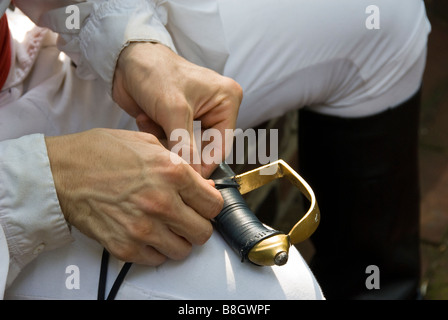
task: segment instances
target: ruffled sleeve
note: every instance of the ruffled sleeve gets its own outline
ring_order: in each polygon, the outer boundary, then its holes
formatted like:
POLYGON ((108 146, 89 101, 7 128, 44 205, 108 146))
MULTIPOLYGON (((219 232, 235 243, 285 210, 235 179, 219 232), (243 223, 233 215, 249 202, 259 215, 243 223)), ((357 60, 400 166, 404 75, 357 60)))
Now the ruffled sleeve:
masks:
MULTIPOLYGON (((112 88, 113 77, 117 61, 121 52, 129 43, 140 41, 162 43, 176 52, 171 36, 165 27, 166 21, 166 13, 164 7, 159 5, 159 1, 137 0, 123 0, 91 1, 62 1, 66 6, 52 9, 44 12, 40 15, 29 15, 38 25, 49 28, 59 34, 58 47, 70 56, 76 64, 78 75, 83 78, 101 78, 112 88), (79 28, 71 22, 79 14, 79 28)), ((31 1, 19 0, 25 10, 28 3, 33 1, 32 7, 37 8, 35 2, 54 2, 54 0, 35 0, 31 1)))

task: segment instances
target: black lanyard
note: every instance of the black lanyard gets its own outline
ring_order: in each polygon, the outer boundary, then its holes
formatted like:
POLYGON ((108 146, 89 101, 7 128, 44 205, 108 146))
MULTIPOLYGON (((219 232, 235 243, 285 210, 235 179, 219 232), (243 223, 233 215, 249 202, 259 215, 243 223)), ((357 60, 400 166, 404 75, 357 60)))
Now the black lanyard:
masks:
MULTIPOLYGON (((98 300, 105 300, 105 291, 107 279, 107 275, 109 258, 110 254, 106 249, 103 249, 103 253, 102 256, 100 273, 98 291, 98 300)), ((114 300, 115 297, 124 279, 132 264, 133 263, 126 262, 121 269, 107 297, 107 300, 114 300)))

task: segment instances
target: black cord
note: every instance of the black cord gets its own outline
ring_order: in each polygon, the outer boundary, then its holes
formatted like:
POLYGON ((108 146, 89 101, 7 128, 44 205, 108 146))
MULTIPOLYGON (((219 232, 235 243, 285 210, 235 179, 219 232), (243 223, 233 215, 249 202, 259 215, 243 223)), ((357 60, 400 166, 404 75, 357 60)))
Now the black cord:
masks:
POLYGON ((126 262, 121 269, 119 274, 116 279, 107 298, 107 300, 114 300, 115 297, 124 279, 132 264, 133 263, 126 262))
POLYGON ((97 299, 100 300, 104 300, 105 298, 105 290, 107 279, 107 274, 109 258, 109 254, 106 249, 103 249, 100 272, 99 282, 97 299))
MULTIPOLYGON (((98 297, 97 295, 98 300, 105 300, 105 292, 107 280, 108 265, 110 253, 105 249, 103 249, 103 253, 102 255, 100 273, 98 291, 98 297)), ((126 262, 121 269, 107 297, 107 300, 114 300, 115 297, 122 283, 132 264, 133 263, 126 262)))

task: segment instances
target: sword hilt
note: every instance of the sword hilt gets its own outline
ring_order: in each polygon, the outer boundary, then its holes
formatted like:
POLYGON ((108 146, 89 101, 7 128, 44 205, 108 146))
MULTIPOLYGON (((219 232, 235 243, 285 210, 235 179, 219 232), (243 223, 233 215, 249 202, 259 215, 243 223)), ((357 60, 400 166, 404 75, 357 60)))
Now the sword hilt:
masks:
POLYGON ((303 179, 281 160, 237 176, 224 161, 215 171, 211 177, 215 182, 216 188, 221 192, 224 202, 223 208, 220 213, 213 221, 217 229, 233 250, 239 254, 242 262, 247 261, 260 266, 283 265, 288 261, 289 247, 308 238, 315 230, 319 222, 320 216, 313 192, 303 179), (312 207, 288 234, 265 226, 249 208, 242 195, 271 181, 286 175, 298 187, 302 190, 311 202, 312 207), (267 174, 263 174, 263 169, 275 169, 267 174))

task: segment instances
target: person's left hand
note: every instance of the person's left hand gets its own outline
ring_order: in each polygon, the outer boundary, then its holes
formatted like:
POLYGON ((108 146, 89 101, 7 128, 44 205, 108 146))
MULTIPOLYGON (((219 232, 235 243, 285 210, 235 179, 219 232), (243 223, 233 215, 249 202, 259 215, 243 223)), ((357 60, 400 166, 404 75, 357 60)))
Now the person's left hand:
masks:
MULTIPOLYGON (((123 50, 120 56, 115 73, 113 89, 113 98, 126 112, 135 117, 140 130, 153 134, 160 138, 167 138, 169 150, 179 142, 170 140, 171 132, 176 129, 183 129, 187 131, 190 137, 190 159, 193 159, 193 153, 199 153, 194 143, 193 120, 201 121, 202 130, 213 128, 221 133, 222 141, 212 141, 208 149, 218 153, 223 161, 232 144, 225 145, 225 129, 235 129, 237 116, 242 97, 242 89, 238 83, 211 70, 191 63, 178 55, 164 45, 151 43, 133 43, 123 50)), ((189 162, 193 167, 205 177, 209 176, 216 167, 216 163, 206 164, 201 157, 201 164, 189 162)))
POLYGON ((181 161, 178 165, 171 162, 172 154, 152 135, 147 133, 123 130, 103 129, 93 129, 87 131, 45 139, 53 178, 61 210, 68 222, 86 235, 102 244, 113 256, 124 261, 154 266, 160 265, 168 259, 180 260, 186 258, 191 252, 193 245, 202 245, 209 239, 214 229, 210 220, 216 217, 222 208, 223 199, 213 182, 202 177, 186 163, 181 161))

